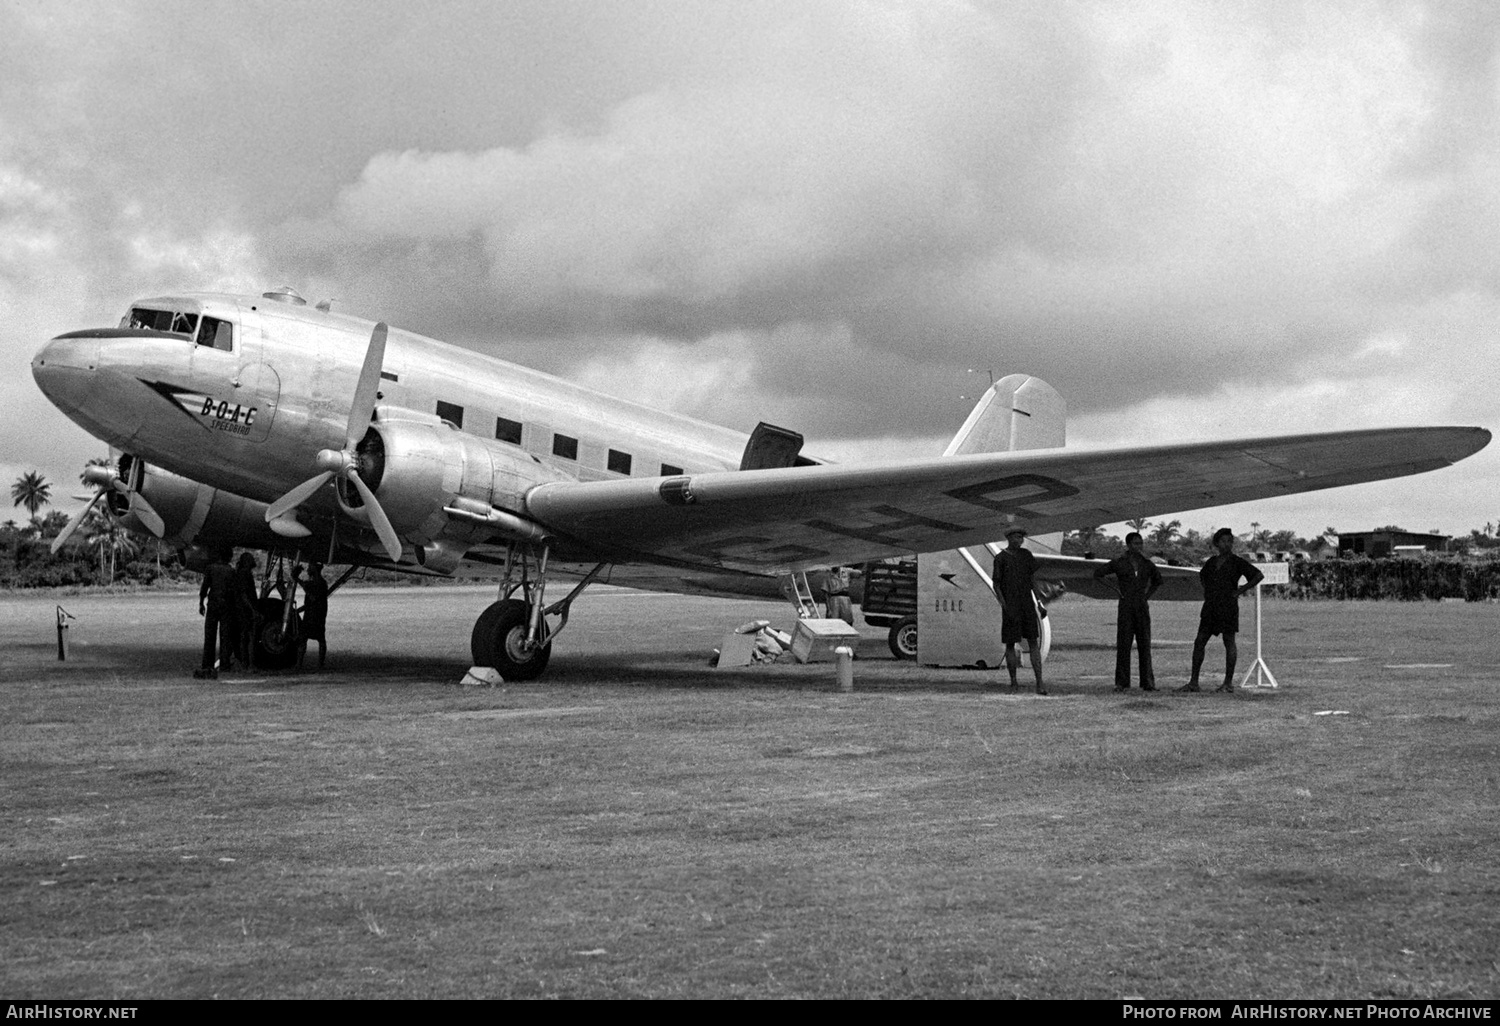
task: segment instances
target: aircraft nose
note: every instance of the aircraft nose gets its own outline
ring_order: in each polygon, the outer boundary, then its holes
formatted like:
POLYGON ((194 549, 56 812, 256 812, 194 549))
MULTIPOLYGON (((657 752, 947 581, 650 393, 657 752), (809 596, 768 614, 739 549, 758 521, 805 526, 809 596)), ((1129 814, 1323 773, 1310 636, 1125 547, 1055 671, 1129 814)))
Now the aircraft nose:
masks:
POLYGON ((32 376, 41 390, 53 403, 66 410, 76 410, 90 387, 99 363, 99 339, 63 336, 50 340, 32 360, 32 376))

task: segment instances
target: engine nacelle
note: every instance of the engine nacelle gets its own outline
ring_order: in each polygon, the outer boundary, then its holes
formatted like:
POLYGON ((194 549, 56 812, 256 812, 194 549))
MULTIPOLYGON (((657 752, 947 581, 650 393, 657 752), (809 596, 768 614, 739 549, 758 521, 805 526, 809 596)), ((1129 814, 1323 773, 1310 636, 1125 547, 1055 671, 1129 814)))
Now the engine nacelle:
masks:
MULTIPOLYGON (((458 561, 446 548, 430 544, 443 539, 471 539, 490 532, 471 524, 454 521, 444 508, 454 506, 519 510, 526 492, 539 483, 570 480, 569 476, 544 464, 525 451, 510 444, 469 435, 434 417, 382 408, 358 450, 368 469, 363 476, 397 531, 417 546, 435 570, 458 561)), ((346 502, 351 499, 350 489, 342 492, 346 502)))
MULTIPOLYGON (((219 490, 146 463, 126 453, 119 463, 119 477, 130 484, 162 519, 164 528, 163 541, 178 547, 220 543, 269 549, 285 542, 269 530, 264 519, 266 504, 232 493, 219 490)), ((113 490, 107 500, 123 526, 132 531, 149 536, 150 532, 130 510, 127 495, 113 490)))

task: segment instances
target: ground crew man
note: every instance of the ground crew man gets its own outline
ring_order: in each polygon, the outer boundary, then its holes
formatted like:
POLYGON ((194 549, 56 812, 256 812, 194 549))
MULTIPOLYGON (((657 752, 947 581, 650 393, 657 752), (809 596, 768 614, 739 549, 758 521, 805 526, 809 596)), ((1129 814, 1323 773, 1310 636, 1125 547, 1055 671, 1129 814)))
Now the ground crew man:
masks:
POLYGON ((211 561, 204 571, 200 591, 199 612, 204 618, 204 637, 201 668, 194 672, 194 677, 200 679, 216 679, 219 667, 227 670, 232 668, 235 640, 232 595, 233 571, 229 564, 229 550, 219 549, 214 552, 211 561))
POLYGON ((238 563, 233 572, 232 592, 233 596, 233 615, 236 621, 237 643, 240 657, 249 666, 255 666, 255 639, 260 627, 260 619, 258 607, 258 591, 255 578, 256 564, 255 557, 248 551, 240 555, 238 563))
POLYGON ((1020 528, 1013 528, 1006 533, 1007 546, 996 555, 992 571, 993 588, 1002 608, 1001 640, 1005 647, 1005 660, 1011 687, 1018 686, 1017 675, 1019 657, 1015 646, 1024 638, 1035 677, 1036 694, 1045 695, 1041 649, 1039 643, 1040 623, 1034 591, 1035 557, 1022 546, 1027 532, 1020 528))
POLYGON ((824 583, 826 618, 831 619, 841 619, 852 626, 856 625, 850 596, 851 574, 847 567, 837 566, 827 570, 824 583))
POLYGON ((1094 578, 1103 580, 1113 575, 1119 596, 1117 615, 1115 686, 1116 691, 1128 691, 1130 684, 1130 651, 1133 640, 1138 652, 1141 690, 1156 691, 1151 651, 1149 599, 1162 584, 1162 575, 1156 564, 1144 555, 1143 536, 1138 532, 1131 532, 1126 537, 1127 552, 1095 570, 1094 578))
MULTIPOLYGON (((321 563, 314 562, 308 565, 308 577, 301 581, 305 597, 302 612, 302 632, 298 656, 298 666, 301 667, 309 640, 316 640, 318 644, 318 670, 324 669, 326 654, 326 619, 328 607, 329 587, 321 573, 323 568, 321 563)), ((300 578, 300 567, 296 573, 300 578)))
POLYGON ((1204 596, 1198 632, 1194 642, 1190 682, 1176 690, 1183 692, 1198 692, 1200 671, 1204 661, 1208 639, 1215 634, 1222 634, 1226 655, 1225 682, 1215 690, 1229 692, 1234 690, 1233 679, 1237 656, 1236 638, 1239 622, 1237 598, 1256 586, 1263 578, 1263 574, 1250 563, 1232 552, 1235 535, 1229 528, 1221 528, 1212 536, 1217 553, 1207 560, 1199 572, 1204 596), (1243 578, 1246 582, 1242 587, 1239 582, 1243 578))

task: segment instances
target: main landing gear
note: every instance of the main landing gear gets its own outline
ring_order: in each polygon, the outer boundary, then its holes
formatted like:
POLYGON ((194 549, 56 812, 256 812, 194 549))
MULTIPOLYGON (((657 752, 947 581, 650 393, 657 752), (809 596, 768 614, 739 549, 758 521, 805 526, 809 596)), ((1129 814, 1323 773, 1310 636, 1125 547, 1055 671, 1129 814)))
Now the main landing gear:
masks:
MULTIPOLYGON (((301 607, 296 604, 301 556, 300 552, 289 555, 270 553, 256 606, 257 613, 251 641, 253 665, 261 669, 286 670, 296 666, 302 643, 301 607)), ((360 566, 351 564, 329 588, 328 592, 331 596, 360 566)))
POLYGON ((609 564, 599 562, 562 600, 545 606, 544 594, 550 548, 545 542, 538 545, 531 543, 513 543, 507 551, 505 576, 499 588, 499 600, 487 607, 476 620, 471 636, 471 654, 475 665, 492 667, 506 680, 532 680, 540 676, 548 664, 552 641, 567 623, 572 603, 585 588, 598 580, 609 564))

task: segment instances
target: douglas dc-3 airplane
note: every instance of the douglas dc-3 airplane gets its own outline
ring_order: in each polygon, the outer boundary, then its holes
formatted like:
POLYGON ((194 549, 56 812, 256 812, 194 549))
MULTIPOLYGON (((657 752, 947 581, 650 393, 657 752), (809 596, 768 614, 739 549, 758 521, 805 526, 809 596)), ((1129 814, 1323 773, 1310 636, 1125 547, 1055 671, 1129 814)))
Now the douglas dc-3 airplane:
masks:
MULTIPOLYGON (((472 632, 472 659, 514 680, 538 677, 579 593, 594 581, 715 594, 774 593, 777 581, 810 569, 985 543, 1017 524, 1037 534, 1378 480, 1443 468, 1483 448, 1491 433, 1478 427, 1400 428, 1086 452, 1046 449, 1007 452, 1010 424, 1028 415, 1014 374, 985 394, 945 457, 838 466, 801 455, 802 436, 764 423, 749 435, 653 409, 434 340, 309 305, 288 288, 255 296, 196 293, 139 300, 115 327, 66 332, 47 343, 31 364, 39 388, 71 419, 122 454, 115 468, 93 468, 99 498, 126 526, 173 542, 196 557, 230 544, 325 562, 447 576, 505 571, 498 599, 479 615, 472 632), (559 573, 582 578, 560 601, 546 601, 548 579, 559 573)), ((267 624, 266 649, 286 653, 295 628, 292 588, 267 624)))

